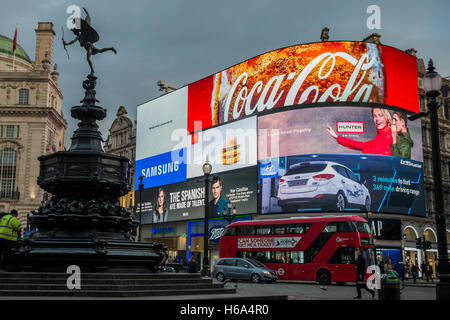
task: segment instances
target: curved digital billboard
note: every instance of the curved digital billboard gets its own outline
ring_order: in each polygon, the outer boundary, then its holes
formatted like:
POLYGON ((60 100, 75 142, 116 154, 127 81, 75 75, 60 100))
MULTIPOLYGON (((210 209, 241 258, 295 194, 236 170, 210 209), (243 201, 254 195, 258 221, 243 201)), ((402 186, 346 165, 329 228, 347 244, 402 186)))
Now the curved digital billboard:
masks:
POLYGON ((287 47, 263 54, 238 64, 188 86, 188 131, 194 131, 194 121, 201 121, 204 128, 264 111, 290 105, 326 102, 351 102, 378 103, 395 106, 414 112, 419 112, 416 58, 400 50, 388 46, 362 42, 321 42, 287 47))
POLYGON ((317 211, 365 211, 398 213, 416 215, 425 215, 423 179, 423 163, 421 126, 420 121, 410 122, 404 112, 389 110, 382 106, 376 108, 332 106, 308 109, 297 109, 277 112, 258 117, 258 132, 261 197, 261 213, 317 211))
POLYGON ((342 41, 305 44, 279 49, 260 55, 138 106, 137 119, 137 139, 135 188, 138 189, 140 175, 144 177, 143 203, 148 223, 202 218, 205 207, 205 190, 198 178, 202 176, 202 165, 207 159, 212 163, 213 171, 222 181, 216 184, 223 192, 217 197, 211 184, 210 199, 218 200, 211 207, 214 215, 221 216, 235 206, 239 214, 250 213, 264 214, 284 212, 331 211, 367 211, 425 216, 423 181, 421 121, 409 122, 406 114, 419 112, 416 58, 400 50, 387 46, 373 43, 342 41), (167 219, 152 219, 156 206, 161 211, 168 210, 167 219))

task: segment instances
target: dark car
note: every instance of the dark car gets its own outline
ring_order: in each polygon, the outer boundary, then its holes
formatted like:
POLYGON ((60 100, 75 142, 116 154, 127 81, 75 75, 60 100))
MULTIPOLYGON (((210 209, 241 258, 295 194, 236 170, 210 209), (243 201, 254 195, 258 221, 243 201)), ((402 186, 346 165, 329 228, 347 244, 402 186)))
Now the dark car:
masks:
POLYGON ((212 275, 219 281, 222 282, 226 279, 235 280, 249 280, 255 283, 258 283, 262 281, 266 281, 273 282, 277 280, 277 276, 274 270, 268 268, 263 264, 253 259, 245 258, 219 258, 215 264, 212 275))

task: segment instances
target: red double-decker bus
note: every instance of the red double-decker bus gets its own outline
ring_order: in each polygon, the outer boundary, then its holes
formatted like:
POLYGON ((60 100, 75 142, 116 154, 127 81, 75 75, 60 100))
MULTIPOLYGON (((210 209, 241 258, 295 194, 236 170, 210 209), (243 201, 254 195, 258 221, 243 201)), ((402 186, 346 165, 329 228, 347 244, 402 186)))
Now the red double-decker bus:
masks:
POLYGON ((228 225, 220 241, 220 257, 236 257, 256 259, 277 272, 279 280, 295 280, 316 281, 322 284, 356 282, 356 254, 358 249, 362 250, 367 262, 367 266, 374 264, 373 239, 369 225, 366 220, 359 216, 353 215, 344 215, 340 216, 309 217, 269 220, 240 221, 228 225))

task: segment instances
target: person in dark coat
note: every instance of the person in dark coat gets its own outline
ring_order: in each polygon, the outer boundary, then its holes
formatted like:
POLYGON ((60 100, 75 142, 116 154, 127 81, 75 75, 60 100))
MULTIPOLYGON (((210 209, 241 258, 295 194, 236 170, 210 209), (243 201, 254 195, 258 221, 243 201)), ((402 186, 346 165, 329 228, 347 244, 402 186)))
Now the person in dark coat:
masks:
POLYGON ((193 256, 191 256, 188 263, 188 273, 196 273, 197 271, 198 266, 196 261, 193 256))
POLYGON ((418 268, 416 264, 412 264, 411 267, 411 272, 413 279, 413 281, 415 284, 418 276, 418 272, 417 270, 418 268))
POLYGON ((358 256, 356 262, 357 268, 356 283, 357 295, 354 299, 361 299, 361 288, 363 288, 367 291, 372 295, 373 299, 375 295, 375 291, 368 288, 367 285, 365 278, 366 272, 366 261, 362 254, 362 250, 358 250, 357 253, 358 256))

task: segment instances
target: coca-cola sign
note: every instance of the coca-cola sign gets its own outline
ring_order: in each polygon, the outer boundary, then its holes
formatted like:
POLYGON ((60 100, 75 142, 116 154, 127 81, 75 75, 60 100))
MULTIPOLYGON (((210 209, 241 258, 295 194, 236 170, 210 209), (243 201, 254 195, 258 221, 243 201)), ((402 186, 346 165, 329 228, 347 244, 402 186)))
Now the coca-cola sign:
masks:
POLYGON ((403 108, 413 112, 418 112, 418 102, 416 58, 397 49, 377 44, 360 42, 323 42, 289 47, 273 51, 248 60, 190 85, 188 89, 188 130, 193 132, 193 121, 202 121, 203 128, 248 116, 279 107, 302 104, 345 102, 353 102, 379 104, 388 104, 403 108))

